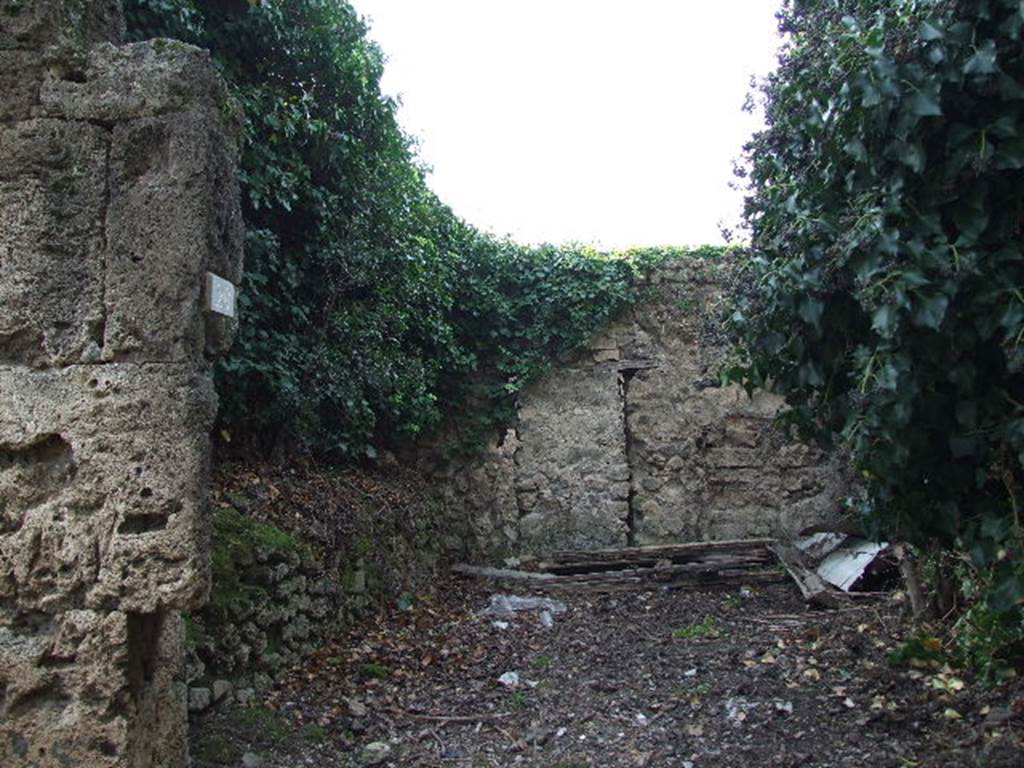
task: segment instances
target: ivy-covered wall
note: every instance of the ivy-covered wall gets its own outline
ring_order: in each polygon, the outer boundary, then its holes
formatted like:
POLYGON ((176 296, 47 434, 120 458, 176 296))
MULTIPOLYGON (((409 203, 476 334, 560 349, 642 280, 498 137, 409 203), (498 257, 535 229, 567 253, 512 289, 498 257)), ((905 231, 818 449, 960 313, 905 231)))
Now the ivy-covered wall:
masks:
POLYGON ((738 267, 745 255, 722 248, 693 251, 645 252, 631 254, 649 264, 637 304, 591 338, 582 350, 567 358, 520 394, 513 425, 479 457, 450 461, 437 468, 449 507, 467 512, 472 537, 482 551, 493 553, 541 553, 553 550, 791 534, 811 524, 840 516, 846 485, 842 460, 813 446, 788 438, 775 424, 783 400, 762 392, 750 397, 738 386, 723 386, 719 375, 733 353, 723 328, 738 267))

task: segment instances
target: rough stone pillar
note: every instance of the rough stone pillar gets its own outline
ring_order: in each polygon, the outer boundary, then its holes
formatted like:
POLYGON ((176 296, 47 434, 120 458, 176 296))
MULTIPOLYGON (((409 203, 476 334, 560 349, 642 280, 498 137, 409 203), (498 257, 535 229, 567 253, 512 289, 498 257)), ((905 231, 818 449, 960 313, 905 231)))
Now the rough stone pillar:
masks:
POLYGON ((209 432, 217 405, 208 363, 229 344, 232 322, 203 310, 207 271, 237 282, 241 265, 241 224, 232 138, 223 127, 225 93, 204 52, 170 40, 120 46, 123 20, 117 0, 0 0, 0 766, 132 768, 187 765, 185 688, 182 680, 183 630, 180 612, 200 605, 208 595, 208 527, 205 506, 209 432))

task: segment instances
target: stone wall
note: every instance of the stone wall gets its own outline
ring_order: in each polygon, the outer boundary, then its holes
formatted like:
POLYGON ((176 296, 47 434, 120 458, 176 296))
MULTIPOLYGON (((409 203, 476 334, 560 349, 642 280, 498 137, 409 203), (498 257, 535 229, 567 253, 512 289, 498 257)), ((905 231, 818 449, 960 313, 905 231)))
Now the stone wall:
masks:
POLYGON ((452 527, 427 482, 407 469, 325 469, 293 461, 289 466, 236 464, 218 466, 213 485, 212 594, 206 607, 187 616, 188 679, 191 709, 196 712, 234 699, 242 704, 254 701, 324 641, 354 627, 358 621, 382 609, 405 606, 433 592, 447 556, 444 543, 452 527))
POLYGON ((447 467, 442 484, 450 506, 466 510, 481 551, 492 553, 537 553, 560 548, 582 548, 787 534, 836 513, 845 487, 839 462, 811 446, 784 439, 773 423, 782 401, 762 393, 751 399, 737 387, 720 387, 717 372, 730 351, 721 327, 724 289, 735 269, 729 261, 695 257, 661 266, 653 272, 638 305, 589 342, 589 347, 523 393, 518 410, 518 423, 480 459, 447 467))
POLYGON ((115 0, 0 1, 0 766, 144 767, 186 765, 182 611, 201 604, 209 590, 208 526, 205 503, 209 432, 217 406, 208 363, 231 340, 231 322, 202 312, 202 291, 207 270, 237 282, 241 256, 241 225, 232 141, 222 126, 224 93, 203 51, 168 41, 119 46, 124 20, 115 0))

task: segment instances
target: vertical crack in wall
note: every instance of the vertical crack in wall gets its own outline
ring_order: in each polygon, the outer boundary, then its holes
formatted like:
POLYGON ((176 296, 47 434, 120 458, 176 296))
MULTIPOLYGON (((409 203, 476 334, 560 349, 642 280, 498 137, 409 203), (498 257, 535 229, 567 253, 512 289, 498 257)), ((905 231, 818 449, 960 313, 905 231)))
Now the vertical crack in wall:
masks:
POLYGON ((522 441, 520 431, 520 403, 517 399, 514 408, 514 420, 510 430, 516 442, 510 457, 511 467, 512 492, 515 502, 517 517, 517 522, 528 513, 524 507, 518 487, 519 479, 519 472, 521 465, 520 453, 522 448, 522 441))
POLYGON ((620 369, 619 382, 620 398, 622 410, 624 435, 624 450, 628 474, 627 477, 628 485, 626 527, 627 546, 636 546, 636 531, 637 523, 635 509, 634 459, 634 442, 630 422, 630 404, 629 397, 630 385, 639 370, 635 368, 620 369))
POLYGON ((112 199, 113 184, 111 163, 113 151, 114 133, 110 126, 102 126, 107 132, 107 139, 105 147, 104 186, 99 215, 101 240, 100 268, 100 290, 99 305, 100 315, 90 325, 89 330, 93 341, 100 352, 104 349, 105 344, 107 317, 107 293, 110 235, 109 230, 110 226, 109 215, 112 199))

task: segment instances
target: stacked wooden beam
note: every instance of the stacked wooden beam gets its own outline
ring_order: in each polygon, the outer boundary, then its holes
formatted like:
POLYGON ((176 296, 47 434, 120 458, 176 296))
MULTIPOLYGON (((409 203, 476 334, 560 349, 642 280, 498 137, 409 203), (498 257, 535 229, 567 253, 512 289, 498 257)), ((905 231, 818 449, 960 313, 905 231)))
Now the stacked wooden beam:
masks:
POLYGON ((612 591, 656 587, 679 589, 698 589, 729 585, 754 584, 783 581, 787 578, 770 547, 775 543, 769 538, 621 548, 587 551, 558 551, 526 572, 464 565, 453 566, 452 572, 502 581, 519 581, 544 590, 571 590, 612 591))

